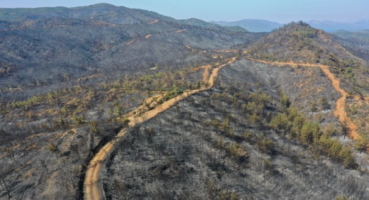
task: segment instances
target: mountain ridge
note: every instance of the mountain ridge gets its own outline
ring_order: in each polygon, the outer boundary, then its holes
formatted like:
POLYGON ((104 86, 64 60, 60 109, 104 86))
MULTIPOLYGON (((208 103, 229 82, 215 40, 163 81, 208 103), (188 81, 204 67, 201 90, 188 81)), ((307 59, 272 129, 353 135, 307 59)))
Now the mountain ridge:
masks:
MULTIPOLYGON (((139 23, 149 23, 154 20, 160 20, 182 24, 195 25, 219 30, 223 29, 221 26, 206 22, 202 20, 193 18, 180 20, 177 20, 171 17, 161 15, 155 12, 139 9, 133 9, 122 6, 117 6, 110 4, 102 3, 88 6, 72 7, 73 8, 63 7, 55 7, 33 8, 0 8, 0 20, 8 21, 10 22, 29 21, 54 17, 68 19, 93 20, 101 21, 118 25, 123 25, 139 23)), ((230 28, 229 31, 245 31, 241 29, 230 28)))
MULTIPOLYGON (((369 20, 363 20, 352 22, 338 22, 326 20, 307 20, 309 21, 304 21, 313 27, 319 29, 321 29, 327 32, 332 32, 341 30, 352 31, 359 31, 369 29, 369 20)), ((227 22, 228 21, 209 21, 212 23, 218 24, 224 26, 229 26, 236 25, 240 26, 249 31, 254 32, 270 32, 284 25, 281 23, 266 20, 254 19, 243 19, 243 20, 227 22)))
POLYGON ((201 49, 222 49, 254 42, 263 35, 250 34, 242 30, 231 30, 199 20, 176 20, 153 12, 114 6, 107 4, 102 4, 75 8, 62 8, 60 12, 55 13, 54 9, 41 8, 46 14, 35 9, 26 9, 27 13, 22 15, 22 9, 11 9, 15 14, 10 22, 5 20, 6 10, 0 8, 0 28, 1 34, 0 66, 11 65, 7 79, 0 79, 0 85, 3 89, 17 87, 29 88, 41 78, 46 85, 53 84, 63 76, 68 75, 73 79, 77 79, 83 76, 90 76, 94 73, 111 74, 116 65, 125 70, 140 69, 149 69, 158 63, 175 66, 181 65, 183 59, 193 60, 192 63, 201 62, 207 58, 193 55, 186 45, 201 49), (49 66, 54 66, 53 72, 46 74, 41 72, 49 66), (31 74, 33 81, 28 78, 31 74), (149 35, 154 37, 145 38, 149 35))

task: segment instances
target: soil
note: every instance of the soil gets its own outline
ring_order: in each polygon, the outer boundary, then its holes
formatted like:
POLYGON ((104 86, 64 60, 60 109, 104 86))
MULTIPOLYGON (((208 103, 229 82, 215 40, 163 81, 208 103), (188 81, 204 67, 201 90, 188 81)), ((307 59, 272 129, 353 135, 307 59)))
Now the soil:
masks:
MULTIPOLYGON (((102 182, 100 180, 101 169, 111 155, 114 150, 115 146, 119 139, 124 137, 129 129, 122 129, 119 133, 114 139, 106 144, 94 157, 91 161, 87 169, 84 184, 84 195, 86 200, 99 199, 104 199, 105 196, 102 182)), ((167 110, 177 103, 194 94, 200 91, 208 90, 212 87, 220 69, 234 62, 237 58, 233 58, 225 64, 221 65, 214 69, 208 81, 209 85, 200 89, 188 91, 185 92, 181 95, 171 99, 165 102, 154 109, 146 112, 142 114, 142 116, 137 117, 133 115, 128 116, 129 124, 130 127, 133 127, 137 125, 153 118, 159 114, 167 110)), ((139 108, 135 111, 138 112, 139 108)))
POLYGON ((341 123, 346 125, 348 127, 348 131, 349 137, 355 140, 359 139, 361 137, 358 132, 358 128, 347 115, 346 109, 346 100, 348 96, 348 93, 341 88, 340 85, 340 80, 336 78, 334 74, 330 72, 329 67, 329 66, 317 64, 302 63, 288 62, 272 62, 260 60, 250 59, 251 60, 271 65, 286 66, 284 65, 295 67, 301 66, 308 67, 317 67, 321 68, 324 73, 332 83, 332 84, 336 91, 338 91, 342 96, 341 98, 337 100, 336 105, 335 111, 334 112, 334 116, 338 118, 341 123))
POLYGON ((159 22, 160 21, 156 19, 156 20, 153 21, 148 24, 154 24, 159 22))
MULTIPOLYGON (((289 66, 276 67, 252 61, 240 60, 228 66, 222 70, 212 88, 194 94, 175 105, 156 117, 132 128, 120 144, 100 179, 104 181, 106 196, 111 199, 229 199, 226 194, 233 194, 239 199, 335 199, 340 195, 354 199, 367 199, 369 195, 366 190, 367 184, 367 175, 354 170, 346 169, 340 164, 325 156, 318 158, 307 148, 295 141, 286 139, 282 134, 278 134, 265 127, 259 127, 252 124, 247 114, 242 114, 242 110, 232 106, 234 95, 250 94, 260 90, 278 99, 278 88, 282 87, 295 105, 297 101, 305 103, 300 107, 306 107, 312 100, 327 96, 331 109, 314 113, 304 110, 304 114, 309 115, 327 114, 319 123, 323 125, 329 123, 339 124, 338 120, 333 116, 336 100, 340 98, 340 93, 335 90, 326 76, 321 76, 321 69, 302 67, 295 69, 289 66), (265 137, 273 141, 274 147, 273 153, 266 153, 259 150, 255 142, 250 142, 234 139, 248 131, 257 138, 265 137), (245 165, 240 164, 229 155, 226 150, 219 148, 217 141, 221 141, 225 148, 231 144, 236 143, 244 147, 249 157, 245 165), (324 87, 328 89, 315 96, 313 89, 306 97, 297 99, 309 85, 298 86, 293 84, 297 80, 304 80, 312 78, 312 87, 324 87), (234 132, 230 136, 218 128, 214 128, 213 121, 218 121, 218 125, 225 121, 229 116, 229 125, 234 132), (271 168, 266 167, 267 160, 271 163, 271 168)), ((277 110, 278 108, 269 105, 267 110, 277 110)))

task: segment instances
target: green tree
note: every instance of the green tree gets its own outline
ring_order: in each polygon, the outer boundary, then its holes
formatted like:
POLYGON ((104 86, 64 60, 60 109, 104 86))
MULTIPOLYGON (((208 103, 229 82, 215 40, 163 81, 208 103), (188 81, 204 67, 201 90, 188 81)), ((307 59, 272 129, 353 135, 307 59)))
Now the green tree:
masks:
POLYGON ((303 143, 307 145, 312 143, 313 142, 318 142, 320 138, 321 134, 320 128, 318 124, 317 123, 309 122, 303 125, 301 129, 301 139, 303 143))
POLYGON ((341 150, 338 155, 341 160, 342 160, 345 167, 355 168, 357 164, 356 165, 355 160, 352 154, 351 150, 346 147, 342 147, 344 148, 341 148, 341 150))
POLYGON ((328 109, 330 108, 330 104, 329 106, 328 101, 326 97, 322 97, 320 100, 320 103, 323 110, 328 109))
POLYGON ((290 106, 289 97, 283 92, 282 91, 280 98, 280 100, 281 108, 284 109, 288 108, 290 106))
POLYGON ((221 124, 221 131, 226 132, 228 132, 229 127, 230 119, 228 116, 221 124))
POLYGON ((340 195, 336 197, 336 200, 349 200, 349 198, 343 195, 340 195))
POLYGON ((195 86, 195 89, 200 89, 201 87, 201 82, 199 81, 198 80, 195 86))
POLYGON ((317 103, 314 101, 312 101, 310 105, 310 111, 312 112, 316 112, 318 110, 317 107, 317 103))
POLYGON ((354 145, 357 150, 361 151, 365 151, 367 149, 368 145, 368 139, 365 137, 361 136, 356 142, 355 145, 354 145))
POLYGON ((276 130, 289 130, 290 124, 289 120, 286 114, 284 113, 279 113, 274 117, 273 117, 270 123, 270 126, 276 130))
POLYGON ((48 148, 50 152, 55 153, 59 152, 59 151, 58 147, 53 143, 51 141, 48 145, 48 148))
POLYGON ((96 133, 98 133, 98 125, 97 121, 92 121, 90 124, 91 128, 90 126, 91 132, 96 133))
POLYGON ((273 141, 269 139, 268 139, 264 136, 262 136, 257 143, 257 145, 262 152, 267 153, 271 153, 273 149, 274 145, 273 141))

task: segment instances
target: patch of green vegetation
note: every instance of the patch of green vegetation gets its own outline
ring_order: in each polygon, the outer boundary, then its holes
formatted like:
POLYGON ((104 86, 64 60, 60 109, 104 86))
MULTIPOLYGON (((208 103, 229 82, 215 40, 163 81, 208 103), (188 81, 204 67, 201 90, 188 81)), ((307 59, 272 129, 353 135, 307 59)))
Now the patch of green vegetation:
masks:
MULTIPOLYGON (((300 113, 298 109, 289 105, 288 96, 281 91, 279 102, 279 111, 269 108, 274 105, 272 97, 259 90, 247 95, 238 93, 236 89, 229 87, 229 94, 224 93, 212 94, 211 99, 225 102, 235 109, 239 109, 242 113, 246 115, 250 124, 259 129, 271 129, 290 140, 295 140, 310 149, 318 156, 322 154, 327 156, 349 168, 357 168, 351 148, 343 145, 337 139, 331 138, 337 134, 334 125, 330 124, 323 130, 318 123, 308 120, 304 115, 300 113)), ((234 129, 232 124, 236 123, 237 118, 233 118, 228 113, 222 123, 215 119, 210 124, 223 133, 229 138, 236 141, 244 141, 253 143, 263 152, 268 154, 272 153, 274 149, 274 142, 263 135, 259 136, 253 135, 250 131, 246 131, 243 135, 234 134, 234 129)), ((319 100, 324 107, 326 99, 319 100)), ((218 141, 218 144, 223 144, 223 141, 218 141)), ((235 146, 229 146, 229 148, 235 149, 235 146)), ((365 141, 361 144, 367 144, 365 141)))
MULTIPOLYGON (((221 189, 221 188, 217 186, 216 182, 214 181, 207 180, 205 183, 205 186, 207 190, 208 196, 209 194, 210 199, 230 200, 236 200, 241 198, 234 192, 229 191, 225 189, 221 189)), ((252 199, 251 197, 250 199, 252 199)))
MULTIPOLYGON (((182 94, 184 90, 191 89, 195 87, 188 76, 196 72, 195 68, 191 66, 174 71, 157 72, 157 73, 138 76, 131 76, 127 75, 122 79, 109 83, 103 83, 97 86, 81 85, 63 89, 51 91, 45 94, 38 94, 27 99, 18 101, 4 101, 0 102, 0 114, 4 116, 7 120, 11 121, 15 119, 26 119, 16 125, 20 130, 25 126, 27 121, 34 121, 45 118, 49 119, 41 124, 32 127, 33 131, 40 130, 47 131, 52 131, 74 127, 82 126, 90 122, 84 117, 87 111, 99 105, 99 109, 103 112, 106 107, 108 110, 109 118, 105 119, 101 118, 100 120, 112 121, 116 120, 120 117, 127 111, 128 105, 119 103, 118 100, 129 94, 133 94, 142 93, 147 90, 149 94, 165 91, 166 95, 161 101, 169 99, 182 94)), ((131 100, 137 102, 137 97, 133 96, 131 100)))
POLYGON ((354 87, 369 89, 369 82, 365 74, 368 74, 368 69, 365 63, 355 57, 336 42, 334 40, 330 35, 313 28, 302 22, 293 22, 274 31, 269 35, 261 40, 253 46, 249 48, 247 56, 252 58, 271 61, 286 62, 295 61, 293 62, 317 63, 330 66, 330 70, 340 78, 346 81, 354 92, 356 92, 360 95, 363 95, 355 90, 354 87))
POLYGON ((353 156, 352 151, 349 147, 343 145, 337 140, 332 138, 332 131, 329 130, 325 132, 322 131, 319 125, 315 122, 310 121, 306 119, 303 115, 298 112, 297 108, 290 107, 282 113, 280 113, 273 117, 270 123, 271 127, 276 131, 286 133, 288 133, 288 139, 294 139, 302 143, 312 149, 316 149, 319 154, 322 153, 328 156, 341 163, 345 166, 349 168, 356 168, 357 166, 353 156))

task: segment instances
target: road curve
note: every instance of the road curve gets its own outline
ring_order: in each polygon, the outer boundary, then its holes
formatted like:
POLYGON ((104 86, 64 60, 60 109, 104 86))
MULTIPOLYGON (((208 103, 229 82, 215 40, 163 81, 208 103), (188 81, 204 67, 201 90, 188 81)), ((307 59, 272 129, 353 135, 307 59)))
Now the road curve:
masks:
MULTIPOLYGON (((329 70, 329 66, 325 65, 317 64, 304 63, 286 62, 271 62, 262 60, 252 59, 248 59, 250 60, 270 65, 285 66, 290 66, 295 67, 299 66, 308 67, 317 67, 321 68, 323 72, 328 78, 332 83, 332 85, 338 93, 339 92, 342 96, 336 102, 336 107, 334 112, 334 116, 342 123, 346 125, 348 129, 348 133, 349 137, 355 140, 359 139, 361 137, 359 133, 358 134, 358 129, 357 125, 353 123, 351 119, 347 116, 346 107, 346 100, 348 96, 349 96, 347 92, 340 87, 340 80, 336 78, 334 74, 329 70)), ((367 99, 369 98, 364 98, 367 99)))
MULTIPOLYGON (((116 146, 116 143, 120 141, 121 138, 125 136, 129 130, 129 128, 121 130, 114 139, 106 144, 94 157, 90 162, 86 172, 84 183, 84 200, 102 200, 106 199, 101 178, 101 171, 106 165, 107 161, 110 157, 116 146)), ((149 110, 139 116, 132 114, 136 112, 132 112, 128 115, 129 123, 129 127, 132 127, 136 125, 144 122, 151 119, 170 108, 180 101, 195 93, 209 89, 214 85, 215 80, 218 75, 219 70, 227 65, 232 63, 236 61, 236 58, 231 58, 228 62, 213 69, 212 73, 209 78, 208 85, 199 89, 195 90, 186 91, 181 95, 171 99, 158 106, 152 110, 149 110)), ((135 109, 137 110, 141 108, 135 109)))

